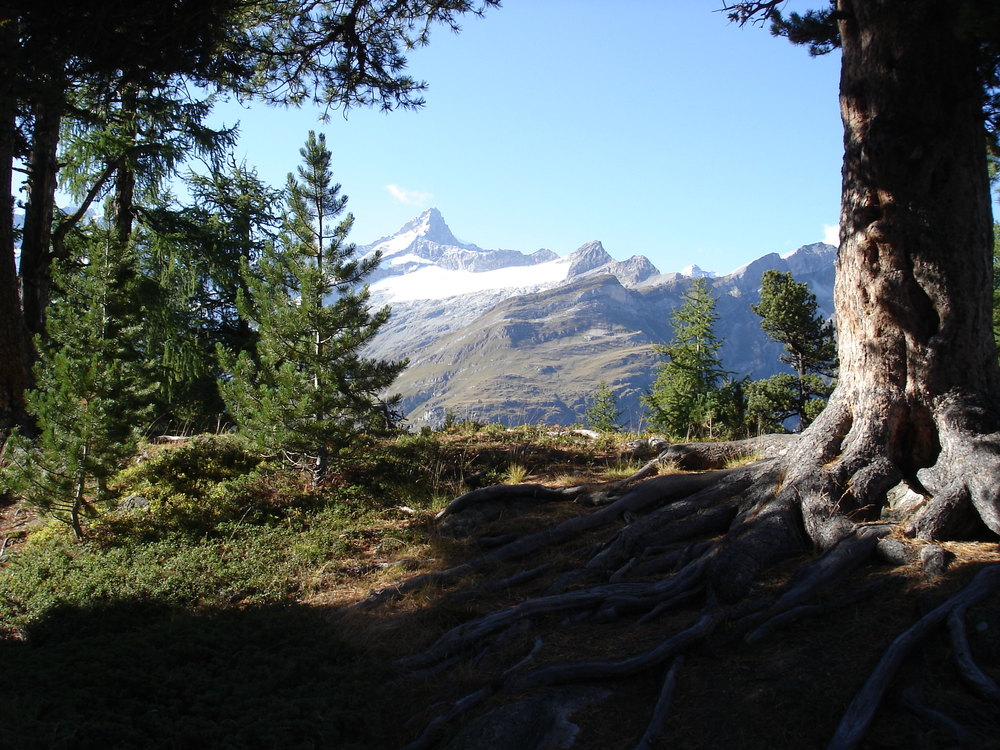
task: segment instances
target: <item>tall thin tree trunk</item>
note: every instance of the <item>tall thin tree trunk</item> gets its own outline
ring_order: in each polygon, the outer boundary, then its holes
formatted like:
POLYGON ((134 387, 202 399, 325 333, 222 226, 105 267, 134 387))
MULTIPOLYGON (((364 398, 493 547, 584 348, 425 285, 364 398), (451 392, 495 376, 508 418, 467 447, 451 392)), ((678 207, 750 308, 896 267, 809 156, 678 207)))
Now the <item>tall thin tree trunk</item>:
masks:
MULTIPOLYGON (((20 303, 16 263, 13 215, 14 198, 11 189, 14 160, 17 154, 16 133, 17 104, 13 75, 2 75, 0 79, 0 363, 0 444, 11 427, 28 425, 23 396, 29 382, 27 333, 20 303)), ((12 71, 17 69, 16 60, 18 49, 17 31, 13 24, 0 24, 0 70, 12 71)))
POLYGON ((22 298, 25 321, 31 335, 44 335, 44 315, 50 296, 52 252, 51 244, 58 168, 57 157, 62 111, 61 104, 52 97, 38 101, 33 109, 35 119, 28 162, 29 188, 22 241, 20 270, 22 298))
MULTIPOLYGON (((115 237, 119 247, 123 247, 129 242, 133 229, 135 213, 135 196, 136 182, 135 167, 128 159, 124 159, 116 172, 112 205, 115 237)), ((137 93, 134 86, 126 84, 122 94, 121 114, 123 123, 122 128, 131 145, 134 145, 137 135, 137 93)))
POLYGON ((85 465, 88 453, 87 446, 84 445, 81 466, 75 478, 74 496, 72 502, 70 513, 70 524, 74 532, 75 537, 78 541, 84 539, 85 535, 81 520, 81 512, 84 506, 85 500, 86 478, 87 480, 85 465))
MULTIPOLYGON (((317 271, 319 276, 319 298, 316 302, 319 308, 323 308, 324 300, 322 295, 325 270, 324 265, 324 222, 325 218, 324 203, 324 197, 321 190, 316 190, 314 199, 317 210, 317 220, 318 226, 316 252, 317 271)), ((319 446, 313 477, 314 482, 318 484, 324 480, 328 469, 329 457, 329 448, 325 445, 319 446)), ((317 364, 321 359, 323 352, 323 345, 322 332, 317 324, 315 332, 314 345, 317 364)), ((314 389, 317 395, 321 393, 324 386, 319 368, 317 368, 314 378, 314 389)), ((317 421, 323 422, 328 416, 321 407, 316 415, 317 421)), ((319 397, 316 403, 321 403, 319 397)))

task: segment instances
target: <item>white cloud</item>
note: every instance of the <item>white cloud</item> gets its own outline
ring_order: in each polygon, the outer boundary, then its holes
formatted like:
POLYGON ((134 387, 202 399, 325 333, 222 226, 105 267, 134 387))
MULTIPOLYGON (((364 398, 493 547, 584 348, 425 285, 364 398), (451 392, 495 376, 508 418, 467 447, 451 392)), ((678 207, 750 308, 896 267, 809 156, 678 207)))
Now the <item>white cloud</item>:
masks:
POLYGON ((434 197, 429 193, 409 190, 393 184, 385 185, 385 188, 395 199, 404 204, 409 205, 420 205, 428 203, 434 197))
POLYGON ((839 225, 833 224, 835 225, 823 225, 823 242, 834 246, 839 247, 840 242, 839 237, 839 225))

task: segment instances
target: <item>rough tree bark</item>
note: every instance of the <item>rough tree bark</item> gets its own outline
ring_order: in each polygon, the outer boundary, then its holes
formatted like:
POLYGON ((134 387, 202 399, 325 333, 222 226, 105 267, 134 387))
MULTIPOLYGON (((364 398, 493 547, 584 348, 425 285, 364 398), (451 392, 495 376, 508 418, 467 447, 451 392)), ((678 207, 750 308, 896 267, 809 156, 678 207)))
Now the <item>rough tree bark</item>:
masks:
MULTIPOLYGON (((955 30, 954 9, 937 0, 860 2, 841 0, 839 26, 842 49, 841 105, 845 136, 840 247, 835 295, 841 375, 829 405, 790 456, 791 480, 799 480, 808 532, 823 547, 834 541, 845 517, 870 518, 884 502, 884 491, 901 480, 930 497, 967 493, 984 523, 999 534, 996 395, 1000 380, 991 328, 992 225, 983 115, 983 81, 976 42, 955 30)), ((924 536, 937 536, 942 526, 922 529, 924 536)))
POLYGON ((50 297, 52 254, 52 234, 58 166, 57 157, 63 106, 55 101, 61 97, 53 96, 35 103, 33 115, 34 121, 28 165, 28 199, 25 209, 24 231, 22 235, 20 269, 22 306, 26 326, 32 335, 43 335, 45 313, 50 297))

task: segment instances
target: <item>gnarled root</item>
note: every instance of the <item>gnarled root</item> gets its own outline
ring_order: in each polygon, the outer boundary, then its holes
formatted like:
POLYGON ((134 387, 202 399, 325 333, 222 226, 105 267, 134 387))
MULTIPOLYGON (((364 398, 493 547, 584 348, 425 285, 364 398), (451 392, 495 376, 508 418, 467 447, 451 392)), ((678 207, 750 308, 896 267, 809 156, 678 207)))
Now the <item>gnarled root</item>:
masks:
POLYGON ((926 522, 916 530, 922 538, 933 539, 955 538, 955 534, 967 532, 977 519, 995 534, 1000 535, 1000 436, 997 432, 996 417, 991 410, 953 395, 940 398, 934 412, 937 434, 941 449, 935 465, 918 472, 919 480, 933 496, 945 498, 956 508, 953 512, 942 514, 941 520, 935 523, 926 522), (967 504, 971 504, 975 514, 969 512, 967 504))
POLYGON ((523 558, 545 547, 561 544, 583 533, 617 522, 620 518, 643 511, 659 503, 685 497, 728 476, 732 471, 721 471, 706 474, 688 475, 668 475, 649 479, 637 485, 614 502, 592 513, 571 518, 556 526, 536 533, 514 539, 489 553, 459 566, 415 577, 395 585, 378 590, 344 610, 366 610, 397 598, 408 592, 430 585, 443 586, 456 582, 470 575, 490 570, 501 564, 523 558))
POLYGON ((652 750, 654 744, 666 727, 668 714, 676 687, 678 674, 683 665, 684 656, 677 656, 668 669, 650 722, 644 734, 634 750, 652 750))
MULTIPOLYGON (((659 642, 633 653, 572 661, 547 656, 538 639, 529 657, 501 671, 484 691, 506 695, 544 686, 622 679, 671 663, 654 716, 638 747, 649 747, 663 731, 681 657, 698 644, 744 637, 758 644, 773 630, 802 617, 826 613, 873 597, 890 577, 851 591, 839 591, 844 578, 876 559, 896 565, 923 563, 928 574, 941 575, 950 554, 940 545, 924 545, 909 538, 1000 531, 1000 439, 967 418, 967 411, 946 400, 916 423, 927 446, 926 431, 937 430, 940 449, 901 450, 912 415, 902 407, 883 420, 860 420, 843 399, 830 405, 808 432, 780 445, 784 455, 739 468, 702 474, 661 476, 623 486, 623 494, 609 504, 536 533, 519 536, 465 565, 419 578, 370 597, 365 607, 426 583, 451 584, 473 573, 483 573, 602 528, 618 530, 589 554, 577 551, 570 569, 533 596, 511 607, 475 618, 445 632, 431 646, 396 663, 402 670, 436 671, 492 649, 497 640, 523 637, 523 628, 564 628, 625 620, 641 624, 668 615, 670 624, 659 642), (776 594, 760 590, 764 571, 810 550, 819 550, 776 594)), ((867 729, 899 664, 926 633, 949 617, 958 668, 976 692, 990 701, 1000 698, 996 682, 974 662, 965 639, 963 609, 1000 585, 1000 565, 983 570, 966 590, 928 614, 898 638, 845 713, 830 748, 854 748, 867 729)), ((593 498, 594 488, 551 491, 529 486, 477 491, 455 501, 443 514, 445 518, 501 497, 540 500, 593 498)), ((948 719, 927 707, 919 693, 909 693, 905 703, 929 721, 948 719)), ((485 699, 475 691, 432 722, 436 735, 458 708, 485 699)), ((503 585, 518 586, 542 573, 537 568, 508 575, 503 585)), ((707 466, 711 450, 685 450, 707 466)), ((450 595, 467 600, 478 595, 473 589, 450 595)), ((962 728, 950 727, 951 736, 962 742, 962 728)))
POLYGON ((718 468, 734 462, 744 461, 750 459, 770 459, 782 457, 795 442, 798 436, 793 434, 768 434, 742 440, 729 441, 673 444, 660 453, 656 461, 662 464, 672 463, 685 470, 704 470, 718 468))
POLYGON ((981 570, 966 588, 927 614, 911 627, 895 639, 845 713, 827 750, 851 750, 860 742, 878 707, 888 685, 905 658, 921 641, 931 629, 943 622, 955 608, 971 606, 1000 586, 1000 565, 993 565, 981 570))

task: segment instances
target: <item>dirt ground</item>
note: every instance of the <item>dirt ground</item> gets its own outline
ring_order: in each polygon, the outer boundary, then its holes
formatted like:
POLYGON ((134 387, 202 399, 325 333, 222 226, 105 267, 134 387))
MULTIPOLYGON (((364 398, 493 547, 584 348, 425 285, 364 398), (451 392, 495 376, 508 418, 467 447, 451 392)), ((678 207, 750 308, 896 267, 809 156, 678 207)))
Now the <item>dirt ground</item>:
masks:
MULTIPOLYGON (((561 614, 527 618, 505 641, 487 642, 435 672, 416 673, 392 666, 395 660, 420 652, 451 628, 543 593, 561 573, 579 567, 592 551, 621 527, 615 524, 542 551, 541 555, 464 579, 448 588, 426 587, 366 612, 344 613, 344 608, 373 591, 427 571, 447 569, 483 554, 477 538, 529 533, 579 513, 595 512, 567 501, 550 503, 525 514, 498 520, 465 540, 443 537, 429 514, 404 514, 378 533, 357 535, 365 565, 327 566, 315 594, 302 604, 328 614, 332 634, 366 653, 371 664, 391 675, 370 706, 379 717, 373 747, 403 748, 466 695, 501 684, 503 673, 540 644, 530 666, 616 658, 637 654, 690 625, 699 616, 700 598, 644 625, 631 620, 566 622, 561 614), (487 578, 502 578, 543 563, 550 565, 545 573, 521 584, 487 594, 477 588, 487 578), (403 530, 417 533, 424 543, 400 548, 387 542, 403 530)), ((845 710, 893 640, 926 613, 962 588, 983 566, 1000 563, 1000 545, 990 540, 944 544, 953 557, 944 575, 931 579, 917 566, 870 565, 859 569, 822 596, 834 597, 873 586, 869 596, 822 616, 802 619, 779 628, 762 641, 750 645, 729 625, 686 650, 664 732, 652 747, 698 749, 730 748, 807 750, 826 747, 845 710)), ((867 750, 954 748, 1000 748, 1000 708, 968 688, 958 674, 946 629, 940 628, 923 641, 892 682, 861 747, 867 750), (928 711, 919 716, 904 703, 906 689, 916 686, 928 711), (947 720, 959 721, 970 734, 963 741, 948 730, 947 720)), ((625 678, 573 687, 599 688, 601 697, 570 715, 578 730, 572 750, 632 750, 649 724, 667 664, 625 678)), ((995 681, 1000 681, 1000 594, 995 592, 969 610, 966 619, 971 650, 980 667, 995 681)), ((450 744, 463 727, 499 709, 534 697, 548 701, 549 688, 517 694, 500 688, 473 709, 442 725, 439 737, 428 747, 452 750, 496 750, 496 746, 450 744)), ((35 513, 13 506, 0 507, 0 541, 8 553, 22 543, 37 520, 35 513)), ((800 557, 777 566, 756 584, 758 596, 774 594, 805 560, 800 557)))
POLYGON ((0 566, 8 559, 7 555, 15 550, 25 541, 30 530, 39 524, 37 511, 25 505, 9 503, 0 505, 0 550, 0 566))
MULTIPOLYGON (((686 653, 666 729, 654 747, 699 749, 730 748, 823 748, 828 744, 846 708, 892 641, 925 613, 962 588, 984 565, 1000 563, 1000 545, 986 541, 945 544, 953 558, 944 576, 929 579, 918 566, 874 565, 856 571, 829 593, 830 597, 873 585, 871 596, 823 616, 803 619, 778 629, 762 642, 750 645, 726 626, 686 653)), ((524 657, 541 638, 534 665, 620 658, 648 649, 696 620, 700 600, 657 620, 640 626, 626 620, 603 624, 590 621, 567 624, 559 616, 531 618, 506 644, 484 644, 483 652, 469 654, 440 671, 420 676, 400 670, 387 695, 398 719, 385 724, 384 747, 403 747, 461 698, 500 681, 503 671, 524 657)), ((928 714, 918 718, 901 700, 906 687, 917 686, 927 707, 965 725, 976 748, 1000 747, 1000 710, 967 688, 959 677, 943 628, 924 641, 893 682, 861 747, 873 750, 904 747, 922 749, 963 747, 928 714)), ((542 578, 500 593, 460 599, 449 595, 476 587, 473 579, 446 591, 427 589, 340 622, 345 635, 388 661, 420 651, 447 629, 543 592, 561 570, 573 567, 612 528, 546 551, 552 570, 542 578)), ((607 697, 572 715, 579 729, 573 750, 625 750, 636 747, 651 717, 666 669, 659 668, 595 686, 611 690, 607 697)), ((995 593, 968 612, 967 623, 972 650, 982 669, 1000 681, 1000 595, 995 593)), ((435 540, 430 526, 426 559, 410 562, 402 576, 447 567, 475 554, 475 545, 435 540)), ((471 720, 527 697, 500 690, 479 706, 447 724, 434 748, 457 749, 447 742, 471 720)), ((331 584, 313 603, 335 609, 386 582, 354 580, 331 584)), ((529 518, 507 519, 482 532, 489 535, 541 526, 579 509, 553 505, 529 518)), ((759 595, 780 588, 804 560, 788 560, 757 585, 759 595)), ((518 569, 514 566, 490 574, 502 578, 518 569)), ((542 561, 533 558, 519 567, 528 569, 542 561)))

